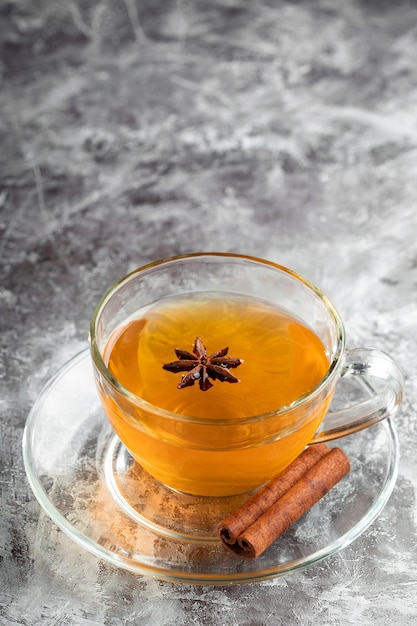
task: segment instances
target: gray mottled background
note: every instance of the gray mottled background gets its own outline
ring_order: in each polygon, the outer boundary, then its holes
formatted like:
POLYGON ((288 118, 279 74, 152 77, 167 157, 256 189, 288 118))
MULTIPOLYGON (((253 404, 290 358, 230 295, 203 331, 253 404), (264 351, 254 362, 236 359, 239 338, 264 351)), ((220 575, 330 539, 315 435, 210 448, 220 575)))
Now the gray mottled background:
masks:
POLYGON ((342 625, 417 624, 416 491, 417 486, 416 367, 417 341, 417 1, 245 0, 2 0, 0 7, 0 481, 0 623, 28 625, 236 625, 305 624, 342 625), (345 318, 350 346, 373 345, 396 356, 407 378, 406 398, 397 419, 402 453, 398 484, 383 514, 360 539, 340 553, 299 573, 267 583, 237 587, 195 587, 159 582, 114 568, 79 548, 44 515, 27 485, 21 454, 21 438, 26 416, 43 384, 71 356, 87 345, 88 320, 100 295, 116 279, 137 266, 160 257, 199 250, 240 252, 261 256, 288 265, 318 283, 333 299, 345 318))

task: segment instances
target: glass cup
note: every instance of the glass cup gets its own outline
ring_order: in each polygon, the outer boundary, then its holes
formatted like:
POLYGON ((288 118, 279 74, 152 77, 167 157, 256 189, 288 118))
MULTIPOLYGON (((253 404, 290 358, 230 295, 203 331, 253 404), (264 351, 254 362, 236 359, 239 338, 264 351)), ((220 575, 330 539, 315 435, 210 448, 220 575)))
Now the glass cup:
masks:
POLYGON ((369 426, 395 413, 401 402, 404 384, 401 370, 391 357, 380 351, 364 348, 349 350, 345 348, 345 329, 338 311, 321 290, 291 270, 271 262, 249 256, 219 253, 197 253, 153 262, 130 273, 109 289, 99 303, 91 319, 90 332, 90 348, 98 393, 112 427, 133 458, 156 479, 172 489, 189 494, 208 496, 223 496, 247 492, 259 486, 284 469, 307 445, 339 438, 369 426), (328 369, 313 389, 286 405, 264 413, 234 417, 218 415, 199 417, 172 412, 146 400, 123 386, 108 369, 106 347, 113 334, 146 308, 167 298, 181 294, 198 294, 203 297, 214 292, 226 299, 235 296, 266 302, 285 311, 311 329, 323 344, 328 358, 328 369), (343 407, 329 409, 337 386, 336 402, 348 380, 360 381, 368 392, 358 400, 356 393, 343 407))

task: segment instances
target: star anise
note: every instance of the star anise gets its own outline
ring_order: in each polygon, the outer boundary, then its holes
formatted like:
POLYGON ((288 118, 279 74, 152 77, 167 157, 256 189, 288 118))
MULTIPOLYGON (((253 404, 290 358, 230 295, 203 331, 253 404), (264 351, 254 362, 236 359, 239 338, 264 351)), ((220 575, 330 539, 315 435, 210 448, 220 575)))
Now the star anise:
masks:
POLYGON ((200 337, 197 337, 194 342, 193 353, 183 350, 175 349, 178 360, 162 365, 164 369, 174 373, 181 372, 189 372, 184 374, 177 388, 182 389, 186 387, 191 386, 197 381, 201 390, 206 391, 213 386, 209 379, 225 382, 234 383, 239 382, 239 379, 232 375, 228 369, 238 367, 243 361, 237 358, 226 357, 228 351, 228 347, 207 356, 206 349, 200 337))

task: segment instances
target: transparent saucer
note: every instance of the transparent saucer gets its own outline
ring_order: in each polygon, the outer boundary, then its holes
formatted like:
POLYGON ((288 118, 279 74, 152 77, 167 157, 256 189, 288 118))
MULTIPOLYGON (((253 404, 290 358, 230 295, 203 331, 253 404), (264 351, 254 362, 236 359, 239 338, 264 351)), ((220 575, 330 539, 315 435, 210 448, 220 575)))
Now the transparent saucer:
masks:
POLYGON ((56 524, 76 542, 98 557, 139 574, 176 582, 219 585, 256 582, 275 578, 304 568, 339 551, 360 536, 379 514, 390 497, 396 481, 398 466, 398 443, 395 429, 390 419, 336 442, 350 457, 352 472, 255 561, 244 561, 224 548, 216 538, 215 527, 228 513, 242 503, 246 496, 215 498, 189 496, 174 492, 160 484, 134 462, 109 425, 97 396, 88 349, 72 359, 46 384, 29 414, 23 437, 24 462, 29 482, 40 504, 56 524))

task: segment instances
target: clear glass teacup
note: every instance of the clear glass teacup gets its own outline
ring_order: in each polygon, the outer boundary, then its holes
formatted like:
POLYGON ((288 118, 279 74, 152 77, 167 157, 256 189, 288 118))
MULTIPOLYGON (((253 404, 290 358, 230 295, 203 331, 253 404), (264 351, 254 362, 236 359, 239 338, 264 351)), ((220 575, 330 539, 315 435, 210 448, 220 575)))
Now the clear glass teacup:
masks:
POLYGON ((157 261, 133 271, 109 289, 96 308, 90 325, 90 348, 99 396, 112 427, 134 459, 157 480, 174 490, 195 495, 224 496, 250 491, 280 472, 308 445, 341 437, 369 426, 395 413, 402 400, 403 376, 396 362, 385 353, 371 349, 346 350, 344 325, 338 311, 321 290, 291 270, 268 261, 247 256, 221 253, 198 253, 157 261), (361 380, 370 393, 338 409, 329 409, 337 387, 353 376, 361 380))

